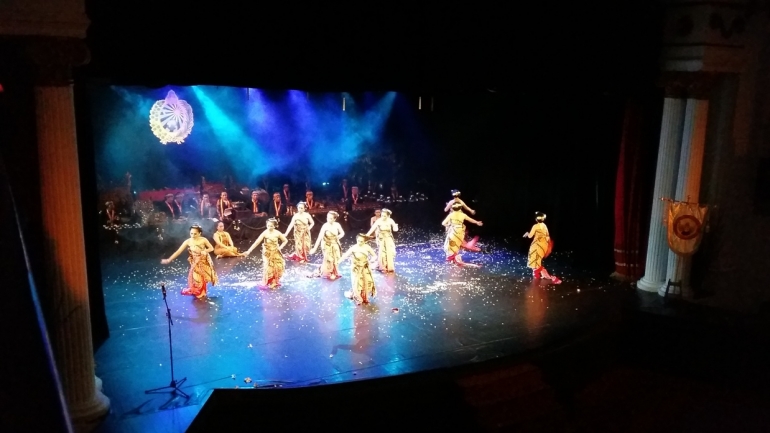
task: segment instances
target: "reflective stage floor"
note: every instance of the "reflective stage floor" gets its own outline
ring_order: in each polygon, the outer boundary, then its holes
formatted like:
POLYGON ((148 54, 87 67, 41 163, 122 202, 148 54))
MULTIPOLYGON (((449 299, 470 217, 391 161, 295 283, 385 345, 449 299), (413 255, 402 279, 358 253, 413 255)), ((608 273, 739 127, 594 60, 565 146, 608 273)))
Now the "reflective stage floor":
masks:
MULTIPOLYGON (((281 287, 275 290, 260 289, 261 259, 257 249, 251 257, 214 259, 220 283, 209 288, 209 301, 199 301, 179 293, 185 286, 188 267, 185 254, 166 267, 159 262, 179 245, 167 245, 163 251, 104 254, 102 265, 106 311, 111 335, 96 353, 97 373, 112 404, 111 413, 98 431, 122 432, 185 431, 215 388, 296 387, 366 379, 480 362, 568 342, 605 320, 619 306, 620 288, 606 277, 597 278, 589 272, 573 268, 571 254, 557 252, 546 260, 547 269, 564 281, 558 286, 547 280, 534 280, 526 264, 527 239, 517 244, 481 242, 482 253, 465 252, 464 261, 480 264, 481 268, 459 267, 444 262, 442 234, 404 229, 397 234, 396 275, 374 274, 378 294, 371 305, 357 306, 342 293, 350 288, 349 263, 342 264, 343 279, 332 281, 308 277, 321 260, 320 252, 313 257, 316 264, 287 263, 281 287), (166 308, 161 296, 161 283, 166 285, 171 313, 175 380, 186 379, 181 388, 190 398, 164 394, 145 394, 145 390, 168 385, 171 379, 166 308)), ((342 240, 343 251, 355 240, 350 234, 342 240)), ((284 251, 294 248, 291 241, 284 251)))

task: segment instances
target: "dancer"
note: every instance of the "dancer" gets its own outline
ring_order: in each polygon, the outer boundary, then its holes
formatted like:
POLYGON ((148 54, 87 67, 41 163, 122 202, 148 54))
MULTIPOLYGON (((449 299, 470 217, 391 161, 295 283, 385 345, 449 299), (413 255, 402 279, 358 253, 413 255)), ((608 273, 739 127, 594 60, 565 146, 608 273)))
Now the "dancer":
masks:
POLYGON ((396 252, 393 237, 393 232, 398 232, 398 225, 391 218, 392 212, 385 208, 381 210, 381 216, 371 227, 366 235, 370 236, 373 232, 377 231, 378 257, 379 264, 377 269, 382 272, 389 273, 395 272, 394 265, 395 254, 396 252))
POLYGON ((373 250, 366 242, 369 237, 364 234, 358 234, 356 238, 357 243, 349 248, 343 256, 339 259, 338 264, 350 257, 351 259, 351 276, 352 290, 344 292, 344 296, 355 301, 356 305, 368 304, 370 300, 376 296, 376 291, 372 274, 369 265, 369 257, 375 258, 375 254, 373 250))
POLYGON ((194 296, 199 300, 203 300, 207 299, 207 282, 215 286, 218 282, 218 278, 213 266, 213 262, 209 254, 215 249, 206 238, 201 236, 202 231, 201 227, 197 225, 190 226, 190 238, 184 241, 177 251, 171 255, 168 259, 162 259, 161 264, 166 265, 175 259, 187 248, 189 253, 188 260, 190 264, 190 269, 188 273, 188 288, 181 291, 181 295, 189 295, 194 296))
POLYGON ((444 245, 444 249, 447 261, 455 263, 462 266, 480 266, 468 264, 463 262, 460 256, 460 249, 464 248, 465 226, 466 221, 480 226, 484 225, 481 221, 477 221, 471 218, 462 212, 463 206, 461 203, 454 203, 451 207, 452 212, 443 220, 442 225, 446 227, 446 237, 444 245))
MULTIPOLYGON (((454 188, 451 192, 453 199, 448 202, 447 203, 444 210, 446 212, 450 212, 453 204, 459 204, 463 207, 461 208, 466 211, 472 215, 475 215, 475 210, 469 208, 466 204, 460 197, 460 191, 454 188)), ((466 241, 464 237, 463 239, 462 248, 472 251, 477 252, 481 251, 480 247, 476 247, 476 243, 478 242, 479 238, 478 236, 474 236, 470 241, 466 241)))
POLYGON ((453 199, 448 202, 447 203, 444 210, 445 212, 449 212, 452 207, 452 205, 457 203, 461 205, 462 209, 463 209, 472 215, 475 215, 475 210, 469 208, 466 204, 460 197, 460 191, 454 188, 451 192, 453 199))
POLYGON ((311 248, 311 230, 315 223, 313 218, 310 214, 306 212, 306 204, 300 201, 297 205, 297 210, 283 236, 288 236, 289 232, 294 229, 295 252, 287 257, 288 259, 302 263, 308 262, 308 254, 311 248))
POLYGON ((212 205, 209 199, 209 194, 203 194, 200 202, 198 207, 200 218, 213 218, 213 213, 216 209, 212 205))
POLYGON ((238 252, 238 250, 234 245, 233 241, 229 233, 224 230, 224 223, 220 221, 217 225, 217 231, 213 234, 213 239, 215 243, 214 252, 217 259, 224 257, 240 257, 244 254, 238 252))
POLYGON ((280 231, 276 229, 278 222, 275 218, 269 218, 266 223, 266 229, 243 255, 247 256, 261 243, 263 243, 262 257, 263 261, 263 269, 262 284, 264 287, 274 289, 280 286, 280 279, 285 271, 285 262, 280 250, 289 242, 286 238, 280 231))
POLYGON ((323 239, 322 253, 323 251, 323 262, 317 271, 311 276, 318 277, 322 277, 334 280, 341 276, 337 265, 341 254, 341 247, 339 241, 345 234, 341 227, 336 221, 339 215, 336 211, 330 211, 327 215, 327 222, 322 226, 315 244, 309 254, 314 254, 323 239))
POLYGON ((532 269, 534 278, 544 278, 549 279, 555 284, 560 284, 561 280, 555 276, 551 276, 543 266, 542 261, 545 257, 549 247, 550 237, 547 226, 543 223, 547 216, 544 213, 536 212, 536 222, 532 227, 530 231, 525 233, 523 237, 534 238, 530 246, 528 254, 528 267, 532 269))
POLYGON ((217 208, 218 218, 220 221, 229 220, 231 219, 232 211, 232 202, 228 199, 228 195, 226 191, 223 191, 220 193, 220 197, 217 201, 217 208))

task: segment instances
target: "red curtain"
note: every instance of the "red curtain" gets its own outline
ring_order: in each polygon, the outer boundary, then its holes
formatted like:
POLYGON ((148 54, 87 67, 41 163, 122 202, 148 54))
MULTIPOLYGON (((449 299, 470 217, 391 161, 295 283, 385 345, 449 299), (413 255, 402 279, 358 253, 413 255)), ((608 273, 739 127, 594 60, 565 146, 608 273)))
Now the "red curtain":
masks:
POLYGON ((620 279, 635 280, 642 277, 646 258, 646 247, 649 223, 649 216, 654 178, 650 178, 649 173, 655 173, 655 160, 649 158, 656 155, 660 116, 656 116, 656 105, 661 105, 661 99, 656 94, 654 99, 646 97, 629 98, 626 105, 617 172, 616 181, 614 220, 615 224, 614 247, 615 271, 612 276, 620 279))

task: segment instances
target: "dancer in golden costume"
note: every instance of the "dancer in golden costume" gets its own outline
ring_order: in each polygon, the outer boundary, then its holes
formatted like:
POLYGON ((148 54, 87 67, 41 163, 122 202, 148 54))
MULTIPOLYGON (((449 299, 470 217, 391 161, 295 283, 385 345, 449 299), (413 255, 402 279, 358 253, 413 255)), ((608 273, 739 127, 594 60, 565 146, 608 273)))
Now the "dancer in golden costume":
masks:
POLYGON ((381 272, 390 273, 395 272, 394 265, 394 260, 396 251, 392 233, 398 231, 398 224, 391 218, 392 212, 385 208, 381 210, 381 216, 371 227, 366 235, 370 237, 373 232, 377 231, 378 249, 378 258, 379 264, 378 268, 381 272))
POLYGON ((217 225, 217 231, 214 233, 213 238, 215 244, 214 253, 218 259, 224 257, 240 257, 244 254, 238 252, 238 250, 234 245, 233 241, 230 234, 224 230, 224 223, 220 221, 217 225))
POLYGON ((550 235, 547 227, 544 223, 546 216, 544 213, 536 212, 536 222, 532 227, 530 231, 525 233, 522 237, 533 238, 528 254, 528 267, 532 269, 534 278, 544 278, 549 279, 556 284, 562 283, 560 279, 549 274, 542 264, 542 260, 546 257, 549 252, 550 235))
POLYGON ((443 220, 442 224, 446 229, 446 236, 444 244, 444 249, 446 256, 446 260, 461 265, 470 265, 463 262, 460 256, 461 249, 464 248, 465 228, 465 221, 481 226, 484 224, 480 221, 476 221, 462 212, 463 206, 461 203, 454 203, 451 207, 452 212, 443 220))
POLYGON ((333 280, 340 277, 339 269, 337 265, 341 254, 341 247, 339 241, 345 234, 341 227, 336 221, 339 215, 336 211, 330 211, 327 215, 327 222, 322 226, 315 244, 309 253, 313 255, 323 240, 322 250, 323 254, 323 261, 319 269, 311 276, 319 276, 333 280))
POLYGON ((293 216, 291 221, 283 236, 288 236, 289 232, 294 229, 295 252, 287 257, 288 259, 305 263, 308 261, 308 255, 311 248, 311 236, 310 232, 315 223, 313 217, 306 211, 307 207, 304 202, 297 203, 297 211, 293 216))
POLYGON ((369 258, 375 258, 375 252, 366 242, 369 236, 365 234, 358 234, 356 238, 357 243, 348 249, 344 255, 339 259, 339 263, 351 257, 351 276, 352 290, 343 293, 346 297, 355 301, 356 305, 367 304, 376 296, 376 291, 373 278, 369 264, 369 258))
POLYGON ((278 221, 274 218, 269 218, 266 223, 266 229, 243 255, 248 256, 261 242, 263 246, 262 252, 263 268, 262 285, 267 288, 275 289, 280 286, 280 279, 284 273, 285 263, 281 250, 288 242, 287 238, 276 228, 278 221))
MULTIPOLYGON (((453 204, 461 204, 461 210, 463 210, 471 215, 475 215, 476 211, 467 206, 465 202, 460 198, 461 192, 454 188, 451 192, 453 199, 448 202, 447 203, 444 209, 445 212, 451 212, 453 204)), ((479 236, 474 236, 470 241, 463 239, 462 248, 472 251, 478 252, 482 250, 475 245, 479 241, 479 236)))
POLYGON ((188 260, 190 264, 190 269, 188 273, 188 288, 181 291, 182 295, 190 295, 195 297, 200 300, 205 300, 207 297, 207 282, 215 286, 218 282, 218 278, 213 266, 213 262, 209 254, 215 249, 206 238, 201 236, 202 231, 201 227, 197 225, 190 226, 190 238, 184 241, 177 251, 171 255, 168 259, 163 259, 160 263, 165 265, 177 258, 185 249, 188 249, 188 260))

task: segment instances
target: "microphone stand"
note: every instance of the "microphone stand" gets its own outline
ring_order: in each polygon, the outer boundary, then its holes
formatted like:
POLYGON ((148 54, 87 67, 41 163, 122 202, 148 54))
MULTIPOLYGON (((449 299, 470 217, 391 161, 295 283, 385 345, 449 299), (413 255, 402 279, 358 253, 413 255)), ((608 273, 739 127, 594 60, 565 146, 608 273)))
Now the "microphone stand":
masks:
POLYGON ((170 312, 170 309, 167 302, 165 285, 161 284, 163 299, 166 306, 166 314, 168 325, 169 346, 170 354, 171 378, 170 385, 144 391, 146 394, 157 393, 163 393, 170 392, 180 394, 188 399, 190 397, 179 388, 186 381, 186 377, 178 381, 174 378, 174 371, 172 341, 171 327, 173 323, 170 312))

